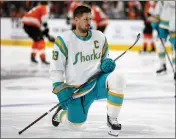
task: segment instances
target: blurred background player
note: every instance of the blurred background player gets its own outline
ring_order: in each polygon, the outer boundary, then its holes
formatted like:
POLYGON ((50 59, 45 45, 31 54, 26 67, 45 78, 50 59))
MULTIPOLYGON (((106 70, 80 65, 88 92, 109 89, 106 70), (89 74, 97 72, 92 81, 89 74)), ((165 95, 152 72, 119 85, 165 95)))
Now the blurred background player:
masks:
MULTIPOLYGON (((166 73, 167 69, 166 64, 166 53, 164 48, 163 47, 161 40, 159 39, 160 37, 165 45, 166 42, 169 34, 169 21, 173 13, 175 17, 175 1, 157 1, 153 16, 152 22, 151 24, 153 28, 157 30, 158 34, 158 38, 159 37, 156 41, 156 44, 158 55, 160 62, 160 66, 158 70, 156 72, 157 74, 161 74, 166 73)), ((174 50, 174 49, 176 48, 171 49, 174 50)), ((175 57, 174 55, 173 57, 175 57)), ((173 61, 174 63, 174 60, 173 61)))
POLYGON ((132 0, 134 1, 129 1, 125 2, 125 8, 126 6, 125 11, 125 12, 129 20, 130 19, 140 19, 142 15, 142 6, 140 2, 136 0, 132 0))
POLYGON ((151 52, 155 52, 155 45, 153 39, 153 29, 151 25, 151 14, 153 13, 156 3, 155 1, 146 1, 145 5, 144 6, 144 10, 143 14, 144 24, 145 26, 143 31, 144 39, 142 49, 140 52, 147 52, 147 51, 151 52), (150 46, 151 48, 149 49, 148 47, 150 46))
MULTIPOLYGON (((175 25, 176 27, 175 20, 175 12, 171 13, 171 14, 169 22, 169 40, 172 46, 173 52, 172 57, 173 55, 172 60, 173 66, 175 69, 176 63, 176 29, 175 25)), ((174 78, 176 81, 176 71, 174 74, 174 78)))
POLYGON ((40 2, 40 4, 31 9, 31 10, 24 15, 22 19, 22 23, 24 24, 24 29, 25 31, 33 41, 32 47, 31 58, 31 62, 37 64, 38 62, 36 59, 37 52, 39 52, 40 58, 42 63, 47 65, 50 63, 46 61, 45 46, 44 36, 46 36, 47 37, 49 41, 53 42, 56 40, 51 36, 49 34, 49 30, 48 26, 47 21, 49 14, 49 9, 48 2, 44 1, 42 2, 40 2), (41 29, 44 28, 43 30, 41 29))
POLYGON ((104 31, 106 28, 108 24, 108 17, 98 5, 97 6, 95 2, 89 2, 90 6, 91 4, 92 15, 92 19, 94 23, 95 27, 94 28, 102 32, 104 32, 104 31))
POLYGON ((73 29, 71 30, 76 29, 76 25, 74 20, 73 19, 73 13, 75 9, 79 6, 83 5, 83 2, 79 1, 75 1, 71 2, 71 3, 68 9, 68 14, 66 20, 67 20, 67 24, 71 24, 71 29, 73 29))

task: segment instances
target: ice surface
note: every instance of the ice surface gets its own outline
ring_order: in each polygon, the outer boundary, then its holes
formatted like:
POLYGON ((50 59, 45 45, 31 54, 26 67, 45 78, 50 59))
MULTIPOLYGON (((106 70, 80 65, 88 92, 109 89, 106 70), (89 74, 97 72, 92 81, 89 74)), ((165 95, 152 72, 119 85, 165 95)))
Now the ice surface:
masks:
MULTIPOLYGON (((106 101, 102 100, 94 102, 90 109, 85 129, 80 131, 67 131, 61 124, 58 128, 51 126, 51 118, 54 111, 45 117, 20 135, 17 133, 40 116, 47 111, 57 103, 57 97, 51 93, 52 85, 48 73, 48 67, 42 66, 41 65, 36 67, 31 65, 29 61, 31 48, 19 47, 12 46, 6 47, 1 46, 1 138, 61 138, 65 137, 82 138, 115 138, 107 134, 106 117, 106 101)), ((157 68, 158 60, 155 54, 145 55, 139 55, 138 53, 128 52, 122 58, 117 61, 117 70, 125 75, 127 83, 127 87, 125 91, 125 98, 119 120, 122 125, 122 130, 118 138, 163 138, 170 137, 175 138, 175 86, 173 78, 173 74, 169 64, 167 64, 168 68, 168 74, 161 76, 156 76, 155 71, 157 68)), ((122 53, 118 51, 110 51, 110 57, 114 58, 122 53)), ((51 49, 47 49, 47 58, 51 57, 51 49)))

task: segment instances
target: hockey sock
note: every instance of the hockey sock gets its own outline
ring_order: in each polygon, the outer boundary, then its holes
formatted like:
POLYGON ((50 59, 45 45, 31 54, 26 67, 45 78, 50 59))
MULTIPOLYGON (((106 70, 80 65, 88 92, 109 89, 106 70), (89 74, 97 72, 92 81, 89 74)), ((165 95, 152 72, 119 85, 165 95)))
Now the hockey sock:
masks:
POLYGON ((121 109, 122 104, 123 102, 124 94, 120 93, 113 92, 109 90, 108 93, 107 101, 108 105, 107 103, 108 107, 107 105, 108 110, 108 114, 109 116, 114 118, 118 118, 119 113, 121 109))
POLYGON ((45 50, 45 44, 44 40, 39 40, 37 43, 37 47, 39 51, 40 55, 40 57, 43 61, 44 60, 46 59, 45 50))

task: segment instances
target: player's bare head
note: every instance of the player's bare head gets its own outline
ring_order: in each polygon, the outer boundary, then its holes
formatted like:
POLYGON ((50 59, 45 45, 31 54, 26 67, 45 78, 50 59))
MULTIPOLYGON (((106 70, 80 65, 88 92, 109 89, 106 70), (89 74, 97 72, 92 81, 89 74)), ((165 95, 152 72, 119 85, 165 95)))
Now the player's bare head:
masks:
POLYGON ((83 5, 80 6, 78 6, 74 11, 74 18, 77 17, 79 18, 80 17, 85 13, 88 13, 86 14, 91 13, 91 9, 87 6, 83 5))
POLYGON ((40 3, 43 5, 47 5, 48 3, 48 1, 41 1, 40 3))
POLYGON ((90 27, 91 17, 91 9, 89 7, 85 6, 79 6, 75 9, 74 14, 74 21, 75 19, 77 29, 78 29, 82 32, 86 32, 88 31, 90 27))

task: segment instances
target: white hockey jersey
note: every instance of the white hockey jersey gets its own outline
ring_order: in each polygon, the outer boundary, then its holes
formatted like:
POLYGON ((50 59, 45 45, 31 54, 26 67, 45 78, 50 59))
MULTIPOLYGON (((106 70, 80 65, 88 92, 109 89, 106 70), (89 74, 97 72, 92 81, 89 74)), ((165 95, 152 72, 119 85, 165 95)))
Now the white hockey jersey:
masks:
POLYGON ((169 31, 174 32, 176 32, 176 28, 175 17, 176 16, 175 9, 174 9, 170 16, 169 23, 169 31))
POLYGON ((169 21, 171 17, 171 16, 174 12, 175 15, 175 1, 158 1, 156 5, 155 12, 154 10, 154 14, 157 18, 158 16, 160 20, 160 25, 159 25, 160 27, 165 29, 169 29, 169 21))
POLYGON ((78 36, 75 32, 70 30, 65 32, 56 38, 56 39, 53 50, 53 57, 50 66, 50 78, 52 79, 53 83, 56 82, 64 82, 64 81, 68 84, 77 87, 88 81, 89 78, 100 70, 100 66, 101 60, 107 57, 108 57, 108 44, 104 34, 99 31, 95 30, 90 30, 88 33, 87 37, 82 37, 78 36))

